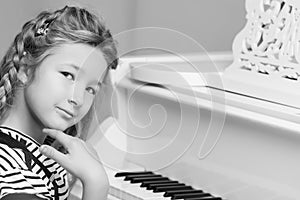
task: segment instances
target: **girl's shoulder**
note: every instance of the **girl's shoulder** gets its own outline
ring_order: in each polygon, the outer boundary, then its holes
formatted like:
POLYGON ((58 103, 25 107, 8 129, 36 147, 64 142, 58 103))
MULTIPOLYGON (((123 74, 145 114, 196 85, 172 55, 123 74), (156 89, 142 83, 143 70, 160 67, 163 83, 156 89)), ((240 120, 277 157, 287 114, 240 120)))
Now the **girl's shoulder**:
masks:
POLYGON ((55 195, 55 191, 53 191, 54 184, 59 186, 57 189, 61 199, 66 199, 69 192, 69 186, 65 169, 61 167, 58 163, 53 160, 46 157, 39 152, 39 145, 33 140, 32 140, 21 133, 12 129, 0 126, 0 195, 0 199, 4 196, 10 194, 15 194, 17 189, 19 194, 21 190, 24 194, 35 194, 39 197, 44 198, 51 198, 55 195))
POLYGON ((24 158, 24 154, 22 151, 18 152, 18 150, 12 148, 5 144, 0 144, 0 199, 7 195, 12 195, 16 193, 33 194, 42 199, 52 197, 48 190, 43 179, 36 173, 28 169, 25 163, 24 158))
POLYGON ((15 134, 13 130, 11 129, 0 126, 0 170, 1 174, 2 174, 13 169, 17 169, 17 168, 21 169, 25 169, 27 168, 26 164, 24 151, 15 144, 18 143, 20 144, 23 143, 26 145, 26 141, 21 137, 19 135, 15 134))
POLYGON ((18 131, 8 127, 0 126, 0 170, 3 172, 8 171, 12 169, 30 169, 31 167, 30 168, 31 162, 30 164, 31 159, 27 159, 33 156, 38 154, 37 149, 38 151, 38 143, 37 143, 32 139, 24 134, 18 131), (30 155, 28 154, 32 154, 32 156, 30 155))

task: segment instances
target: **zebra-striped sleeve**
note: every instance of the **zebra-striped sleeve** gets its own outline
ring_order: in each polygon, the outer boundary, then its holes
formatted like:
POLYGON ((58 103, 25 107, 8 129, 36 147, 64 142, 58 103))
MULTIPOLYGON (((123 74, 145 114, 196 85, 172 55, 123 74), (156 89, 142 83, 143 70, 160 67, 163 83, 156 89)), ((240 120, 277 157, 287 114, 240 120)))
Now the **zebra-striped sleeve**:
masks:
POLYGON ((4 143, 0 143, 0 199, 6 195, 20 193, 33 194, 43 199, 53 199, 66 200, 69 194, 69 187, 67 173, 65 169, 52 159, 48 158, 40 153, 39 148, 39 144, 33 139, 27 135, 13 129, 6 127, 0 126, 0 134, 6 134, 18 142, 25 142, 26 148, 31 155, 38 159, 40 164, 37 164, 34 160, 28 161, 25 157, 24 150, 4 143), (47 176, 42 168, 46 168, 51 175, 50 177, 47 176))
POLYGON ((5 171, 1 171, 0 176, 0 199, 6 195, 10 194, 21 193, 34 194, 41 198, 46 199, 51 199, 51 195, 50 193, 45 186, 45 182, 37 175, 27 170, 18 169, 14 168, 16 169, 12 169, 5 171))

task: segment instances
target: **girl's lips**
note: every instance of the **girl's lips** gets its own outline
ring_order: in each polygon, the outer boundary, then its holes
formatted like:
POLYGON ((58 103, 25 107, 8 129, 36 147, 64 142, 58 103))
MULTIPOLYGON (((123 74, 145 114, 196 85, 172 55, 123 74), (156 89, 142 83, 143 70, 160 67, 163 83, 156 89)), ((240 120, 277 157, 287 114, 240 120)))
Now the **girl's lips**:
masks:
POLYGON ((64 117, 65 115, 65 117, 70 119, 74 117, 74 114, 73 113, 59 107, 57 107, 57 109, 61 115, 62 113, 64 117))

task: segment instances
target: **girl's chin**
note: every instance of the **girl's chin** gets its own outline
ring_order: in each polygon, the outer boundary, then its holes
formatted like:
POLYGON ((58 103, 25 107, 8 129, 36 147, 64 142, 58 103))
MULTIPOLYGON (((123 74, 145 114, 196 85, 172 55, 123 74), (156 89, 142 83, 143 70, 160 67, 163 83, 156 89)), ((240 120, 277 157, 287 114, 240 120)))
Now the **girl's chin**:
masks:
POLYGON ((56 116, 53 118, 51 118, 44 121, 43 124, 45 128, 55 129, 57 130, 64 131, 75 124, 75 121, 71 121, 65 120, 58 118, 56 116))
POLYGON ((60 123, 48 123, 50 124, 45 124, 45 126, 46 128, 53 129, 57 130, 64 131, 68 128, 72 126, 72 125, 60 123))

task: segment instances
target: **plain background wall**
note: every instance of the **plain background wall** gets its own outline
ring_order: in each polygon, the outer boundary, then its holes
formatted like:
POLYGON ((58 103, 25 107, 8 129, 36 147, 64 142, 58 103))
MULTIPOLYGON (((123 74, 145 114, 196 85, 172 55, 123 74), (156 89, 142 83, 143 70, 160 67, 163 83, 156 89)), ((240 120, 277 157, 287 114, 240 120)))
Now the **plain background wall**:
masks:
MULTIPOLYGON (((168 47, 181 52, 198 51, 198 48, 193 46, 190 40, 194 40, 206 50, 209 51, 230 51, 234 37, 246 23, 245 2, 244 0, 148 0, 137 1, 136 27, 152 26, 157 27, 162 27, 180 32, 176 34, 167 34, 172 38, 163 37, 161 42, 168 40, 168 47), (179 37, 181 33, 183 37, 179 37)), ((134 37, 136 44, 146 39, 142 37, 134 37)))
POLYGON ((127 49, 132 49, 145 41, 145 37, 149 43, 158 44, 162 42, 166 43, 170 48, 174 48, 182 52, 192 52, 196 50, 185 39, 193 40, 202 46, 206 51, 230 51, 234 37, 246 23, 245 16, 245 2, 240 0, 142 0, 67 0, 10 0, 0 2, 0 24, 1 28, 0 47, 0 56, 2 57, 5 52, 17 33, 21 30, 21 27, 25 22, 34 17, 42 10, 51 10, 62 7, 67 4, 72 5, 81 5, 90 9, 98 14, 103 15, 107 25, 116 37, 116 39, 120 38, 119 45, 127 49), (160 38, 148 31, 140 32, 134 30, 142 27, 157 27, 164 28, 164 33, 160 34, 158 30, 158 35, 166 34, 168 41, 164 37, 160 38), (177 36, 185 37, 184 40, 178 40, 177 36), (172 32, 177 34, 172 36, 172 32))

